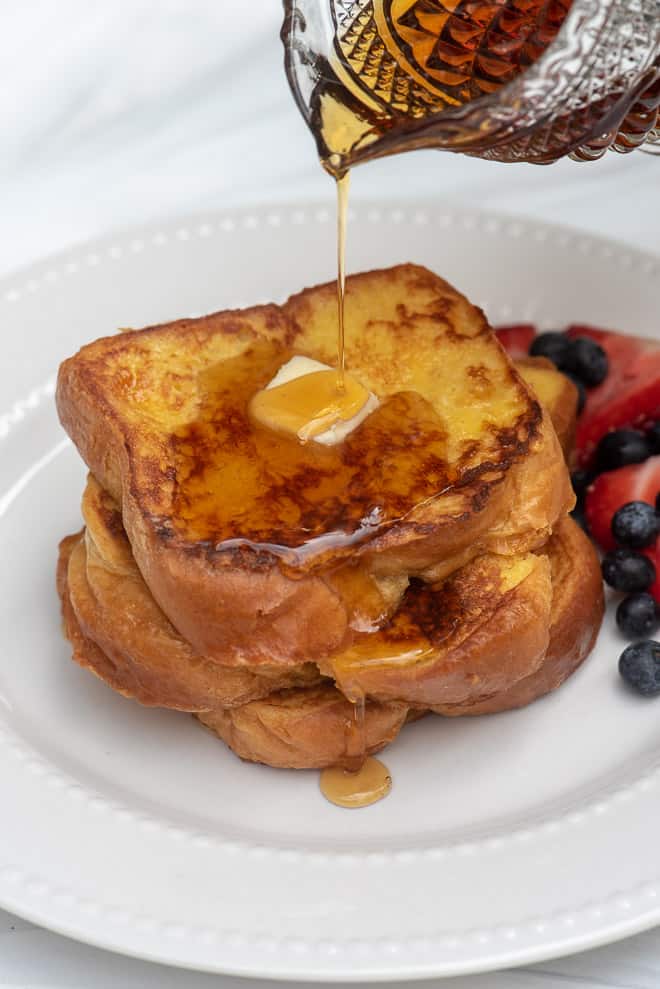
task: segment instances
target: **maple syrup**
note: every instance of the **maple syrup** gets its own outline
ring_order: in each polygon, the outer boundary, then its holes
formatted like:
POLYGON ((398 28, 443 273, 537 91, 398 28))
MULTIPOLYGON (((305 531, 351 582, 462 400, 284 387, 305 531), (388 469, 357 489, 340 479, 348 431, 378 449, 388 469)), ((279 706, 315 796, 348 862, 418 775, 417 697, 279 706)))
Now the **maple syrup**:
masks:
POLYGON ((457 480, 458 467, 447 458, 447 437, 443 422, 429 401, 412 391, 389 395, 340 445, 326 447, 316 443, 301 444, 296 438, 259 425, 250 418, 249 405, 255 394, 265 387, 292 354, 275 342, 263 341, 250 346, 243 354, 215 365, 198 377, 199 405, 196 419, 175 432, 171 439, 175 485, 171 518, 174 531, 213 551, 250 555, 250 565, 257 566, 261 554, 278 557, 283 566, 297 567, 331 549, 335 559, 362 540, 393 524, 420 502, 437 495, 457 480))
POLYGON ((320 778, 320 789, 324 796, 333 804, 348 808, 356 808, 368 806, 384 798, 391 790, 392 780, 388 769, 381 761, 373 757, 368 757, 357 772, 351 772, 339 767, 333 767, 322 770, 320 778))
POLYGON ((347 169, 343 174, 337 174, 335 178, 337 197, 337 291, 338 313, 338 336, 337 375, 336 388, 342 394, 345 390, 345 269, 346 247, 346 231, 350 174, 347 169))
MULTIPOLYGON (((306 373, 283 384, 269 387, 256 393, 249 403, 249 411, 253 420, 273 430, 294 436, 302 443, 320 437, 338 424, 350 421, 366 406, 370 393, 355 378, 347 378, 342 369, 340 385, 338 370, 320 370, 306 373)), ((340 359, 343 363, 343 340, 340 345, 340 359)))

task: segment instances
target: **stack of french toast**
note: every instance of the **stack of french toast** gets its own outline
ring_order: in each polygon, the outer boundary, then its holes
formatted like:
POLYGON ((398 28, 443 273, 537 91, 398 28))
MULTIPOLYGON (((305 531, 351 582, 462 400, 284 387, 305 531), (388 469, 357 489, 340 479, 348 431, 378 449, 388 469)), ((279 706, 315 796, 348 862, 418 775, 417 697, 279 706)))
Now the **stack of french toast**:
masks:
POLYGON ((368 416, 332 442, 306 441, 250 416, 251 402, 285 366, 301 355, 329 366, 336 360, 336 285, 307 289, 284 303, 185 320, 99 339, 62 364, 56 389, 60 419, 90 470, 81 505, 85 528, 60 543, 58 587, 73 658, 116 690, 140 702, 193 713, 242 758, 279 767, 355 766, 355 705, 364 708, 362 755, 375 753, 394 739, 406 723, 428 712, 449 716, 494 713, 527 704, 563 683, 593 648, 603 613, 602 579, 593 546, 569 514, 575 502, 567 469, 576 417, 577 394, 572 382, 542 358, 511 363, 479 310, 442 279, 420 266, 403 265, 349 277, 346 288, 347 368, 372 399, 368 416))

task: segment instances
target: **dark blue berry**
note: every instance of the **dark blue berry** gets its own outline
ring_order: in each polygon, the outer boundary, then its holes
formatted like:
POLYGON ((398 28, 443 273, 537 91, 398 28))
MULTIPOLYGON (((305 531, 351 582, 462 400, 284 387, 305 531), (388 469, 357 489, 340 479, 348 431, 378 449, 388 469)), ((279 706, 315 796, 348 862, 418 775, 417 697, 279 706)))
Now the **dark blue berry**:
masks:
POLYGON ((650 428, 646 432, 647 438, 654 453, 660 453, 660 420, 654 422, 650 428))
POLYGON ((583 501, 587 489, 596 477, 592 471, 584 469, 576 469, 571 474, 571 482, 579 504, 583 501))
POLYGON ((621 601, 616 612, 616 622, 623 634, 630 638, 646 637, 653 632, 658 622, 658 617, 655 602, 652 596, 647 593, 636 593, 628 596, 621 601))
POLYGON ((603 578, 608 585, 616 590, 628 593, 646 591, 655 582, 656 572, 654 564, 649 558, 640 553, 626 549, 617 549, 606 554, 603 558, 601 565, 603 578))
POLYGON ((572 373, 565 371, 566 376, 570 379, 577 389, 578 394, 577 415, 581 414, 586 403, 587 397, 587 391, 583 382, 572 373))
POLYGON ((539 334, 535 337, 529 349, 530 356, 542 356, 552 361, 559 369, 563 369, 566 365, 566 360, 571 349, 571 340, 562 332, 550 331, 539 334))
POLYGON ((655 503, 655 507, 656 513, 660 513, 660 490, 656 496, 655 503))
POLYGON ((579 503, 570 513, 571 516, 576 523, 582 528, 585 533, 589 534, 589 529, 587 520, 582 506, 579 503))
POLYGON ((610 471, 629 464, 644 462, 652 453, 650 442, 641 430, 627 429, 621 429, 607 433, 599 442, 596 453, 596 462, 599 471, 610 471))
POLYGON ((570 349, 567 354, 565 367, 588 387, 594 387, 602 383, 608 374, 609 362, 605 350, 594 340, 588 337, 577 337, 572 339, 570 349))
POLYGON ((641 694, 647 696, 652 696, 660 692, 660 642, 649 640, 632 643, 622 653, 619 660, 619 671, 623 679, 633 688, 641 694))
POLYGON ((642 501, 631 501, 621 506, 614 514, 611 525, 611 530, 615 540, 620 545, 634 549, 641 549, 652 544, 658 533, 659 518, 654 506, 642 501))

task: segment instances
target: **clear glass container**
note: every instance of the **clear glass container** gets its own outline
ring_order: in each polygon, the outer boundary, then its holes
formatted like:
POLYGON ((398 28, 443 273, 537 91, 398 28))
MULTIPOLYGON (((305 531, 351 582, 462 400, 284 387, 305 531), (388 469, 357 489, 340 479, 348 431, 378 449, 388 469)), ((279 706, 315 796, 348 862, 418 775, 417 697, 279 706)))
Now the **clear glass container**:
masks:
POLYGON ((333 175, 363 161, 416 148, 437 148, 507 162, 548 163, 567 155, 579 160, 593 160, 611 149, 625 154, 644 144, 646 150, 660 150, 660 0, 491 0, 286 0, 282 35, 287 76, 299 107, 316 140, 320 159, 333 175))

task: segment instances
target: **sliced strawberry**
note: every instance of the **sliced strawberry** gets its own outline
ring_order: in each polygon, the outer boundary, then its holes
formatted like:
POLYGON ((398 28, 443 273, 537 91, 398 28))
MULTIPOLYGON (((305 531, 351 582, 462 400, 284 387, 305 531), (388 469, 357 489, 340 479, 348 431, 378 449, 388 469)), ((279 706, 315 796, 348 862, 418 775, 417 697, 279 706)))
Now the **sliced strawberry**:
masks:
POLYGON ((590 532, 603 550, 614 549, 616 545, 611 532, 611 523, 614 513, 626 502, 641 500, 653 504, 660 489, 660 454, 650 458, 643 463, 631 465, 601 474, 588 489, 585 502, 585 513, 590 532))
POLYGON ((536 327, 531 324, 511 324, 499 326, 495 329, 495 333, 499 341, 512 359, 519 359, 528 355, 530 345, 536 334, 536 327))
POLYGON ((654 583, 649 589, 649 593, 651 593, 657 603, 660 605, 660 540, 657 540, 655 546, 642 551, 654 564, 656 569, 656 579, 654 583))
POLYGON ((660 418, 660 342, 575 324, 566 330, 570 337, 586 336, 595 340, 606 350, 609 360, 609 373, 601 385, 588 390, 586 406, 578 421, 576 440, 579 464, 585 467, 592 459, 598 442, 608 431, 619 428, 644 426, 660 418))

